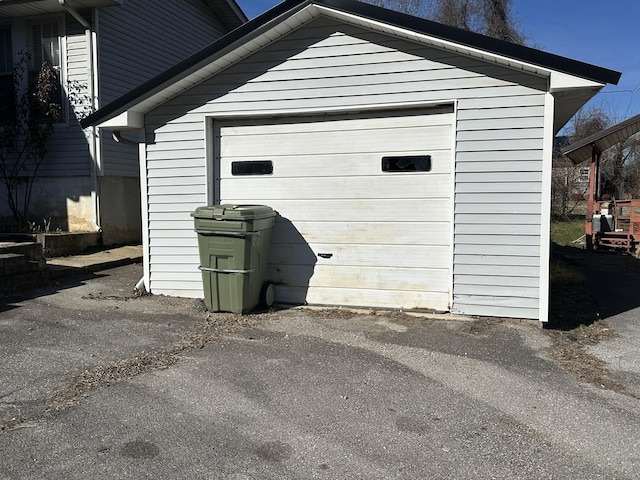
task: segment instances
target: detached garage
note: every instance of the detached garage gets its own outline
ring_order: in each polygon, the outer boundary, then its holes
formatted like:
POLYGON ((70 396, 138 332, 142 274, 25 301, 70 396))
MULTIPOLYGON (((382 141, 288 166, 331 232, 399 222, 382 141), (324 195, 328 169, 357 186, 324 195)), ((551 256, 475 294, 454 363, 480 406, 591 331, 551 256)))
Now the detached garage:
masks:
POLYGON ((297 0, 282 3, 154 79, 84 119, 83 126, 96 125, 139 143, 143 199, 144 285, 154 294, 203 297, 197 242, 190 213, 203 204, 268 204, 278 212, 270 253, 269 279, 277 284, 276 301, 283 303, 380 307, 547 320, 548 297, 549 207, 553 136, 579 108, 608 83, 617 83, 620 73, 349 0, 297 0))

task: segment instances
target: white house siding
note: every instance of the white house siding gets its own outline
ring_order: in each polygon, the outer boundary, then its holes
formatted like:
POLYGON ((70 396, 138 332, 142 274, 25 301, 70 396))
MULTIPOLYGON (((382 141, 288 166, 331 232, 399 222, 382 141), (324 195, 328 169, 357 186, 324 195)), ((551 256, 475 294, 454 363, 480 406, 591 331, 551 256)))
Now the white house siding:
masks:
POLYGON ((150 289, 155 293, 202 297, 197 246, 189 212, 209 200, 206 189, 208 168, 206 164, 205 116, 243 116, 354 107, 358 110, 381 105, 445 103, 457 102, 455 179, 453 312, 537 318, 540 239, 539 210, 541 202, 542 130, 546 80, 512 70, 350 26, 321 17, 153 111, 146 116, 150 258, 150 289))
MULTIPOLYGON (((99 45, 99 90, 100 106, 105 105, 212 42, 226 33, 225 27, 221 24, 202 0, 137 0, 123 2, 121 6, 100 9, 98 17, 99 45)), ((102 175, 139 176, 139 171, 137 150, 114 142, 110 135, 102 136, 103 166, 102 175)))

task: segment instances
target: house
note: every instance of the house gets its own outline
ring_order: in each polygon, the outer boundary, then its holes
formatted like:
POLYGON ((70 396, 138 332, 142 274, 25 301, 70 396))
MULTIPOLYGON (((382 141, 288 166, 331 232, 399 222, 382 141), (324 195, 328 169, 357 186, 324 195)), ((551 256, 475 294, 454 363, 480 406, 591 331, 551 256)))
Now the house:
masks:
MULTIPOLYGON (((102 241, 107 244, 141 241, 140 190, 138 152, 136 148, 116 142, 108 132, 102 135, 95 128, 81 129, 79 119, 83 113, 101 107, 242 24, 247 20, 234 0, 32 0, 21 1, 0 0, 0 88, 5 94, 11 91, 12 69, 23 51, 31 52, 30 70, 37 71, 44 60, 48 60, 60 72, 63 114, 52 135, 48 154, 40 170, 40 179, 34 189, 31 211, 36 222, 42 226, 42 219, 50 219, 51 227, 71 231, 102 231, 102 241)), ((0 205, 0 220, 11 216, 3 201, 0 205)))
POLYGON ((269 279, 276 283, 276 302, 294 304, 339 305, 457 312, 463 314, 547 320, 550 192, 554 134, 607 83, 617 83, 620 73, 350 0, 287 0, 83 120, 83 126, 96 125, 139 142, 142 163, 144 284, 151 293, 192 297, 203 297, 196 236, 190 214, 199 205, 223 203, 271 205, 278 213, 270 253, 269 279))
POLYGON ((561 153, 561 149, 569 145, 570 141, 569 137, 565 136, 556 136, 554 140, 554 150, 552 160, 551 210, 553 216, 558 217, 562 217, 572 213, 587 196, 589 183, 589 167, 584 165, 576 165, 567 157, 561 153))

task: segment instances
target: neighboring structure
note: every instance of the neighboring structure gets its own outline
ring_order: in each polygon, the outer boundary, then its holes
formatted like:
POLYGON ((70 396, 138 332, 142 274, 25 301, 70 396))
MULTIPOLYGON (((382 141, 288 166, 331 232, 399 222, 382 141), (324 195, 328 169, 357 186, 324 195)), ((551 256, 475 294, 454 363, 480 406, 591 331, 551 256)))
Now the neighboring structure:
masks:
POLYGON ((569 137, 565 136, 556 136, 554 140, 554 149, 552 161, 551 207, 551 212, 554 217, 562 217, 571 214, 580 202, 584 201, 587 195, 589 182, 589 167, 576 165, 567 157, 561 153, 561 149, 569 144, 569 137))
POLYGON ((585 225, 586 246, 587 250, 623 250, 629 253, 637 253, 640 242, 640 199, 624 198, 618 199, 610 192, 602 191, 601 164, 601 155, 610 148, 626 140, 640 131, 640 115, 636 115, 613 126, 562 148, 562 153, 578 166, 590 159, 588 179, 589 179, 585 225))
POLYGON ((276 302, 450 311, 457 313, 547 320, 550 188, 554 134, 607 83, 617 83, 620 73, 349 0, 291 0, 281 4, 87 118, 83 123, 117 131, 132 131, 141 141, 143 206, 144 284, 152 293, 196 297, 203 296, 196 236, 190 214, 199 205, 218 203, 270 204, 279 214, 274 230, 269 277, 277 285, 276 302))
MULTIPOLYGON (((30 69, 37 70, 45 59, 59 69, 63 91, 63 118, 55 128, 48 155, 41 168, 40 181, 35 188, 31 211, 36 222, 51 218, 51 227, 72 231, 103 231, 103 241, 107 244, 141 241, 141 229, 138 149, 125 145, 118 145, 109 134, 99 135, 95 128, 81 129, 78 118, 85 112, 103 106, 245 22, 246 18, 234 0, 30 0, 24 1, 0 0, 0 89, 9 93, 13 65, 19 58, 21 51, 29 50, 32 54, 30 69)), ((10 215, 5 205, 0 205, 0 219, 10 215)))

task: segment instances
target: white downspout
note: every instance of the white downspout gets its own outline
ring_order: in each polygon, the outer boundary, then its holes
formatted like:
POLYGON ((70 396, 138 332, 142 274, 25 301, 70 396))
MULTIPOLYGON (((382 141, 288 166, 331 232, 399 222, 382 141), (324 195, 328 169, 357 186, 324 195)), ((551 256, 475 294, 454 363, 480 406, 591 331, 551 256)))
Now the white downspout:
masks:
POLYGON ((146 150, 144 141, 145 135, 144 129, 139 132, 139 142, 123 137, 120 131, 112 131, 113 139, 118 143, 138 149, 140 174, 141 196, 141 205, 143 249, 143 277, 139 280, 135 286, 135 290, 141 292, 150 293, 150 289, 149 285, 150 279, 149 254, 148 210, 147 209, 148 205, 146 195, 147 190, 146 183, 146 150))
POLYGON ((540 231, 540 262, 539 285, 539 325, 541 326, 548 322, 550 269, 549 264, 551 249, 550 231, 551 211, 551 191, 553 147, 554 131, 553 127, 555 107, 555 99, 554 95, 550 93, 545 93, 544 120, 543 158, 542 167, 542 187, 540 231))
MULTIPOLYGON (((95 50, 95 33, 90 23, 72 7, 66 3, 66 0, 58 0, 58 3, 75 19, 84 27, 86 40, 87 52, 87 60, 88 92, 91 104, 91 110, 94 111, 98 108, 97 95, 97 75, 94 74, 97 70, 95 50)), ((89 129, 88 141, 89 151, 91 159, 91 188, 92 210, 92 226, 95 231, 102 232, 102 228, 100 224, 100 200, 98 174, 101 168, 100 153, 100 149, 98 143, 98 132, 97 127, 93 126, 89 129)))

